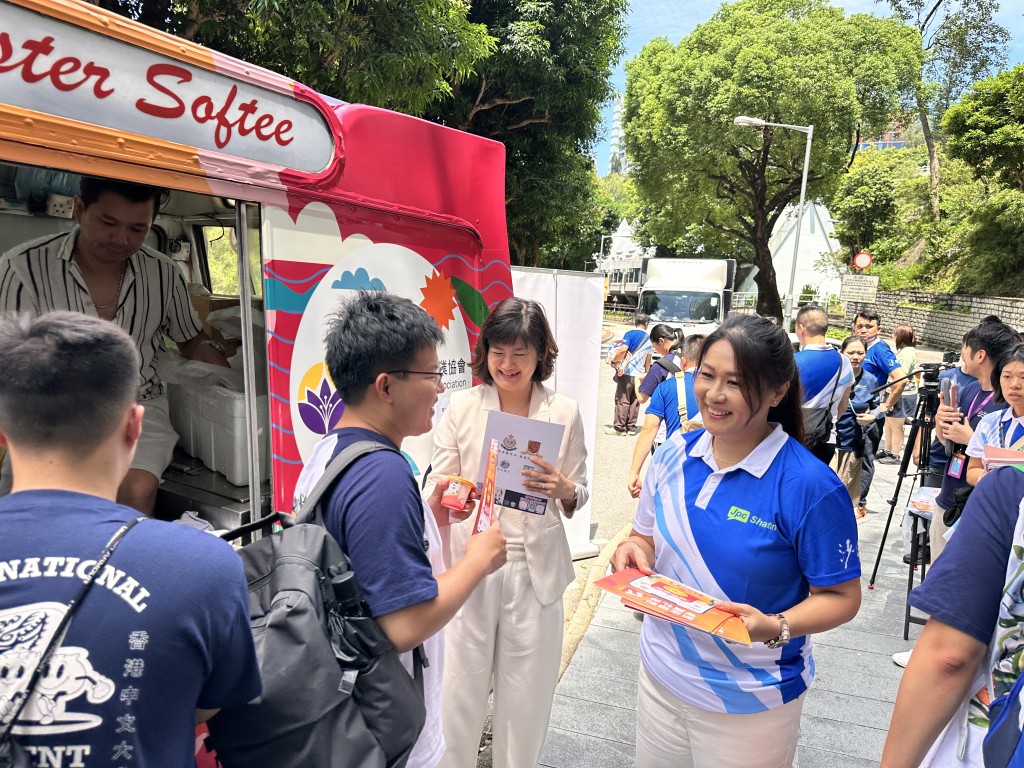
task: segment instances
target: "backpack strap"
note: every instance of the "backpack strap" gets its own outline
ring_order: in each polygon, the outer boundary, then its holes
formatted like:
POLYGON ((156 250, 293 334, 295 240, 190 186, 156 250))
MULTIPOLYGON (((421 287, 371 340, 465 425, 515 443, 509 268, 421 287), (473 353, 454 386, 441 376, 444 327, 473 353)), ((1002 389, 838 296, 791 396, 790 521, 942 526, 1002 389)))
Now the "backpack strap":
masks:
POLYGON ((373 440, 361 440, 351 444, 344 449, 328 463, 323 473, 307 496, 303 500, 295 516, 296 524, 308 523, 324 525, 324 520, 320 502, 322 498, 354 463, 363 456, 382 450, 386 450, 401 455, 395 448, 373 440))
POLYGON ((678 411, 681 423, 690 419, 687 402, 686 391, 685 372, 679 371, 674 374, 676 386, 678 406, 678 411))
MULTIPOLYGON (((308 495, 304 499, 295 515, 295 524, 309 523, 325 527, 321 501, 352 465, 362 457, 382 450, 386 450, 401 456, 401 452, 393 447, 374 440, 361 440, 353 443, 345 448, 327 464, 323 473, 308 495)), ((413 676, 421 692, 423 692, 423 668, 428 667, 430 663, 422 644, 412 650, 413 666, 413 676)), ((427 539, 424 532, 424 544, 427 539)))
POLYGON ((666 370, 670 374, 674 374, 680 372, 681 368, 672 361, 667 359, 668 358, 664 356, 653 362, 666 370))

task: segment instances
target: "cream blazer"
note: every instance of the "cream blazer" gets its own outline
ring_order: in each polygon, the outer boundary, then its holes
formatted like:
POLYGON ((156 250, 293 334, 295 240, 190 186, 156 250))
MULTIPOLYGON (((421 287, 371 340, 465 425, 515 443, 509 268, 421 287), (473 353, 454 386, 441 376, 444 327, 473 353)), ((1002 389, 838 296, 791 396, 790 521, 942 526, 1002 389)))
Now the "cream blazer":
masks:
MULTIPOLYGON (((426 493, 451 473, 473 481, 479 481, 479 465, 488 412, 501 409, 494 385, 484 384, 452 394, 450 405, 434 432, 434 448, 426 493)), ((544 606, 562 598, 565 589, 574 579, 574 570, 562 522, 561 501, 556 501, 543 516, 524 513, 524 546, 531 582, 538 600, 544 606)), ((576 401, 553 391, 540 383, 534 383, 528 418, 566 425, 555 466, 577 489, 577 510, 586 504, 589 497, 586 475, 586 451, 582 418, 576 401)), ((451 562, 456 562, 464 556, 466 543, 472 533, 473 515, 468 520, 451 526, 449 541, 451 562)))

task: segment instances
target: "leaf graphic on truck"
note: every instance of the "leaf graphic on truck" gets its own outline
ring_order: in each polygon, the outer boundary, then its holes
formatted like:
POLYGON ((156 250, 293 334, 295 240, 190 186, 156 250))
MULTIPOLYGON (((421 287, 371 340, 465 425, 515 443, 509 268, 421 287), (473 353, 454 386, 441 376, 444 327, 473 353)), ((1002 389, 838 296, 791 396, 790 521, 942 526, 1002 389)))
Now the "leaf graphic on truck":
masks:
POLYGON ((450 280, 466 318, 479 328, 489 315, 489 309, 481 293, 468 283, 458 277, 451 277, 450 280))

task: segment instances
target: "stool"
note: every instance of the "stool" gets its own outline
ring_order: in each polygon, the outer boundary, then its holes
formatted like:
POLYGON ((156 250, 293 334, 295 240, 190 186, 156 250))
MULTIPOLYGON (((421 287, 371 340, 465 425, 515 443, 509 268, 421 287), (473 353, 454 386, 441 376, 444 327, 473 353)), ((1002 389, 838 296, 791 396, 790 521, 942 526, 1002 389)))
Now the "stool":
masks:
MULTIPOLYGON (((909 640, 909 627, 911 623, 922 625, 926 623, 926 619, 911 615, 911 607, 909 601, 909 595, 915 584, 915 569, 919 554, 923 555, 927 550, 928 535, 932 518, 932 511, 924 510, 911 506, 906 509, 912 519, 910 560, 907 593, 908 600, 906 604, 903 640, 909 640)), ((926 575, 927 564, 921 556, 920 581, 923 581, 926 575)))

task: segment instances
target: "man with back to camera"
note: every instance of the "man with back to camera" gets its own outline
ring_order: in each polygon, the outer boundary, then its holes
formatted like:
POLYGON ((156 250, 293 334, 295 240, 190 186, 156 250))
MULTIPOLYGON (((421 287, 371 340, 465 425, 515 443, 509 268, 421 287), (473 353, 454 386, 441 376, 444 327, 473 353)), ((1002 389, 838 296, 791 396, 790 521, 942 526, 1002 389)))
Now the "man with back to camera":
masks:
MULTIPOLYGON (((188 527, 146 519, 127 532, 71 620, 70 627, 13 727, 13 734, 41 765, 189 765, 194 763, 194 726, 225 706, 239 706, 260 694, 261 687, 248 616, 247 590, 241 560, 226 542, 188 527)), ((0 713, 9 717, 9 704, 22 692, 79 588, 114 533, 139 514, 114 500, 131 462, 145 415, 137 401, 139 356, 131 337, 110 323, 68 311, 34 317, 7 315, 0 320, 0 441, 8 450, 14 470, 13 492, 0 500, 0 624, 5 638, 0 647, 0 713)))
POLYGON ((140 353, 139 379, 140 397, 146 407, 144 429, 134 461, 118 492, 118 501, 149 515, 154 509, 159 480, 171 460, 178 437, 171 425, 167 399, 156 371, 158 351, 164 346, 164 335, 173 339, 184 357, 227 367, 228 363, 204 333, 191 305, 183 273, 172 260, 143 244, 168 193, 165 189, 83 176, 74 204, 75 228, 66 233, 46 236, 17 246, 0 257, 0 310, 39 313, 56 310, 69 310, 111 321, 129 334, 140 353))
POLYGON ((353 442, 370 440, 391 448, 362 456, 336 483, 323 507, 325 525, 351 560, 369 610, 411 669, 411 651, 422 643, 429 665, 423 670, 427 720, 407 764, 408 768, 435 767, 445 750, 441 721, 440 700, 444 661, 443 629, 482 579, 505 564, 505 539, 498 525, 471 537, 465 557, 445 572, 439 527, 449 524, 448 510, 439 505, 443 484, 424 503, 407 460, 397 452, 404 438, 429 432, 438 394, 444 391, 436 349, 444 335, 426 311, 407 299, 381 292, 362 292, 344 302, 329 324, 325 365, 346 407, 336 428, 316 445, 300 476, 295 491, 296 508, 312 489, 330 461, 353 442))
POLYGON ((846 411, 854 379, 850 361, 829 343, 825 336, 828 326, 827 314, 820 306, 805 306, 798 312, 795 325, 795 332, 802 348, 795 356, 803 390, 803 408, 829 408, 832 416, 832 428, 825 445, 813 450, 814 455, 826 464, 830 463, 836 451, 836 424, 840 415, 846 411))
POLYGON ((649 316, 639 311, 634 317, 634 328, 623 335, 622 344, 613 361, 617 371, 623 371, 615 375, 616 387, 614 398, 615 403, 613 427, 606 429, 606 434, 633 435, 637 432, 636 425, 639 413, 639 401, 637 397, 637 386, 650 367, 652 349, 649 335, 646 330, 649 324, 649 316))

